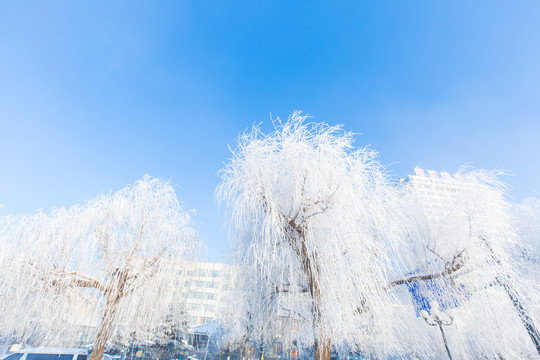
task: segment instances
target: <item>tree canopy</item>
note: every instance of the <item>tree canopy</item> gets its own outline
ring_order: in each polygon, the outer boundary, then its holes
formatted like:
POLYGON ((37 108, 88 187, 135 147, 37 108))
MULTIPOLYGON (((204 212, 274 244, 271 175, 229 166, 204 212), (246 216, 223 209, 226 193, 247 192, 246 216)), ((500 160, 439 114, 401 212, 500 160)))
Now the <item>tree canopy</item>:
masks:
POLYGON ((383 329, 400 320, 392 315, 390 293, 385 290, 388 285, 387 272, 392 268, 387 249, 394 237, 395 229, 387 226, 387 219, 395 216, 391 198, 395 195, 382 168, 375 159, 376 153, 366 148, 353 148, 353 135, 339 127, 307 122, 305 117, 296 112, 286 123, 275 122, 276 131, 266 136, 257 127, 240 137, 233 157, 221 173, 222 182, 217 191, 218 198, 228 206, 232 240, 237 262, 246 269, 242 292, 248 294, 240 311, 244 316, 244 327, 250 337, 264 339, 269 322, 276 317, 287 319, 291 329, 301 323, 296 342, 305 347, 315 344, 320 356, 330 351, 332 345, 371 343, 362 339, 383 337, 383 329))
MULTIPOLYGON (((505 200, 505 187, 497 178, 497 173, 488 171, 461 171, 453 176, 435 180, 421 192, 413 183, 392 181, 369 148, 354 147, 354 135, 340 127, 308 122, 308 118, 296 112, 286 122, 274 121, 275 132, 263 134, 258 126, 240 136, 232 157, 221 172, 222 181, 217 190, 217 196, 228 209, 229 228, 234 258, 241 268, 237 298, 231 316, 231 325, 237 341, 247 340, 269 343, 277 329, 286 335, 282 342, 306 349, 314 347, 315 360, 329 359, 332 348, 342 351, 358 350, 379 357, 407 354, 430 358, 440 356, 444 350, 440 336, 419 317, 412 300, 424 299, 429 307, 440 306, 454 321, 449 334, 452 345, 463 356, 522 357, 534 354, 539 293, 525 291, 535 278, 516 271, 519 260, 515 255, 522 242, 512 205, 505 200), (416 287, 415 299, 411 299, 412 287, 416 287), (497 333, 506 333, 502 342, 497 333)), ((521 232, 531 233, 530 221, 519 228, 521 232)))
POLYGON ((173 286, 183 262, 198 255, 198 235, 191 224, 190 214, 182 209, 170 184, 162 180, 145 176, 140 181, 113 194, 104 194, 81 205, 53 210, 51 214, 40 213, 33 215, 3 218, 0 239, 3 251, 0 260, 2 282, 0 286, 0 323, 5 333, 10 333, 23 341, 44 342, 50 345, 60 340, 51 338, 51 334, 64 334, 63 341, 86 327, 97 328, 95 349, 102 352, 107 340, 130 341, 136 339, 154 337, 163 324, 175 320, 179 324, 183 324, 182 313, 175 306, 178 298, 173 286))

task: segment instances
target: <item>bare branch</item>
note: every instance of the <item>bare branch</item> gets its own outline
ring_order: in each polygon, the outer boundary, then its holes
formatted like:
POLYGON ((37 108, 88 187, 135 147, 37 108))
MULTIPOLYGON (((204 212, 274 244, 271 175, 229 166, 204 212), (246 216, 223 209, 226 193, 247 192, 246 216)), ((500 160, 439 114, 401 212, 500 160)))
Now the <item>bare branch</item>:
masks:
POLYGON ((446 269, 442 272, 423 275, 416 275, 403 279, 395 280, 389 283, 389 287, 412 283, 419 281, 424 281, 446 276, 450 275, 456 272, 461 269, 464 265, 465 260, 463 254, 464 250, 454 256, 451 262, 447 262, 444 267, 446 269))
POLYGON ((79 273, 75 271, 70 272, 50 271, 51 274, 60 277, 53 280, 53 284, 60 284, 68 286, 90 288, 94 288, 99 290, 105 293, 107 289, 103 283, 96 279, 92 277, 85 275, 79 273))

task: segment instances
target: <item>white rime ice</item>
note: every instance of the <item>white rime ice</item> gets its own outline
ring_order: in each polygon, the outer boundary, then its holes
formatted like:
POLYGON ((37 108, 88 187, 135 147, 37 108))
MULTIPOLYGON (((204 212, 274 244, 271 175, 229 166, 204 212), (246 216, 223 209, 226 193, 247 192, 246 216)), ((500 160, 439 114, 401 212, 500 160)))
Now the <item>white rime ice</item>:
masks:
POLYGON ((37 345, 73 345, 82 329, 96 328, 93 358, 100 359, 107 341, 131 342, 143 339, 155 341, 172 326, 184 324, 184 313, 177 303, 179 298, 174 295, 174 282, 184 261, 195 258, 198 250, 198 235, 191 225, 190 215, 180 207, 172 186, 162 180, 145 176, 134 184, 113 194, 101 195, 83 205, 53 210, 51 214, 39 213, 35 215, 2 218, 0 238, 0 326, 3 335, 13 335, 21 341, 37 345))
MULTIPOLYGON (((424 178, 422 187, 412 177, 400 182, 391 180, 371 149, 354 147, 354 135, 340 127, 310 122, 297 111, 285 122, 276 119, 273 133, 263 134, 258 126, 240 136, 232 157, 220 173, 221 181, 215 195, 228 211, 228 223, 236 280, 225 318, 219 323, 225 331, 223 340, 233 349, 247 345, 268 348, 279 342, 285 351, 295 348, 320 360, 329 360, 333 350, 345 356, 352 351, 376 358, 444 359, 450 351, 456 359, 538 359, 540 352, 540 200, 529 199, 518 205, 506 201, 506 186, 499 181, 497 171, 463 170, 452 176, 424 178), (421 305, 433 313, 436 301, 452 324, 444 327, 447 349, 439 327, 428 325, 419 315, 421 305)), ((143 340, 164 341, 171 330, 185 324, 185 314, 175 284, 183 267, 199 253, 198 236, 169 183, 146 176, 133 185, 110 195, 101 195, 83 205, 25 216, 6 216, 0 219, 0 336, 11 335, 28 344, 54 346, 77 345, 81 332, 93 331, 95 342, 91 360, 99 360, 108 341, 126 344, 143 340)))
POLYGON ((414 356, 425 359, 447 357, 439 328, 429 326, 417 314, 407 287, 418 284, 425 299, 453 304, 444 311, 454 319, 453 324, 445 328, 449 346, 460 359, 497 358, 513 359, 539 357, 526 325, 539 326, 539 305, 538 272, 523 264, 527 262, 538 265, 538 222, 538 203, 530 202, 516 208, 504 199, 505 186, 498 181, 493 171, 461 171, 452 177, 450 195, 435 202, 423 196, 411 184, 391 182, 370 149, 353 147, 353 135, 340 127, 309 122, 297 111, 286 122, 274 121, 275 132, 263 134, 258 126, 240 136, 232 157, 220 173, 222 181, 215 195, 227 207, 233 256, 240 269, 235 296, 228 313, 229 342, 239 344, 250 341, 269 347, 279 332, 284 347, 297 346, 305 350, 313 349, 316 360, 329 359, 332 348, 340 352, 357 351, 380 358, 395 356, 414 356), (520 212, 533 213, 534 206, 537 215, 527 220, 520 212), (426 288, 426 284, 435 284, 439 295, 426 288), (521 243, 526 236, 529 244, 521 243))
POLYGON ((342 348, 362 344, 362 350, 388 352, 399 346, 395 338, 388 336, 388 327, 401 321, 394 313, 393 293, 388 291, 387 272, 392 266, 388 257, 388 246, 397 241, 396 229, 388 226, 388 219, 396 217, 394 206, 395 191, 388 183, 382 167, 374 160, 375 153, 367 148, 355 149, 352 144, 354 136, 338 127, 308 123, 296 112, 286 123, 276 122, 276 131, 269 135, 262 134, 258 127, 240 137, 233 157, 222 172, 222 183, 217 190, 217 195, 230 209, 230 229, 237 262, 245 270, 233 312, 240 316, 235 321, 236 331, 252 340, 271 341, 267 332, 275 326, 271 322, 279 318, 286 334, 294 334, 294 339, 302 348, 314 345, 317 358, 328 358, 332 345, 342 348))
MULTIPOLYGON (((421 277, 433 279, 442 293, 437 300, 428 292, 426 296, 442 302, 458 304, 445 311, 455 319, 453 324, 445 328, 449 344, 454 353, 464 359, 495 358, 516 359, 539 358, 524 322, 540 326, 539 309, 540 292, 538 288, 538 271, 535 276, 528 265, 524 266, 523 250, 525 237, 520 232, 520 223, 526 221, 523 215, 504 199, 505 185, 497 181, 496 172, 462 170, 444 182, 443 196, 434 199, 409 184, 401 187, 403 212, 410 227, 399 250, 405 271, 414 272, 414 276, 403 276, 397 283, 411 282, 421 277)), ((420 354, 426 358, 444 356, 441 338, 437 328, 430 328, 421 319, 408 323, 410 352, 420 354)), ((536 238, 540 235, 536 227, 536 238)))

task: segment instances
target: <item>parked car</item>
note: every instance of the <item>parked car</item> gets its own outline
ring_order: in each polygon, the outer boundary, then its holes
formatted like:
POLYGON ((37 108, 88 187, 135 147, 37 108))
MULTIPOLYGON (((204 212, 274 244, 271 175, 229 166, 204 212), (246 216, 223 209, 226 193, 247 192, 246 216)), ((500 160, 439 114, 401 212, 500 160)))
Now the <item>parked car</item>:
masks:
POLYGON ((72 348, 26 348, 14 352, 3 358, 2 360, 87 360, 88 356, 88 352, 86 349, 72 348))

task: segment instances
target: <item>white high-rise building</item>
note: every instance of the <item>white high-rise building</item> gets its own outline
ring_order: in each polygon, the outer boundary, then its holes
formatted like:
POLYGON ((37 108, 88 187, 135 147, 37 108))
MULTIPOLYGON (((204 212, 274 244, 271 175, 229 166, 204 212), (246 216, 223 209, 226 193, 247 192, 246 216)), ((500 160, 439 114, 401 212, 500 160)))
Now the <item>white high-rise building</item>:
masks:
POLYGON ((434 204, 454 199, 458 189, 458 185, 460 182, 459 176, 455 177, 452 177, 449 173, 442 171, 438 173, 433 170, 426 170, 416 167, 414 170, 414 174, 408 176, 404 179, 400 180, 402 184, 412 186, 423 200, 428 200, 434 204))
POLYGON ((413 174, 409 175, 400 181, 401 185, 414 188, 415 194, 421 202, 425 213, 430 216, 433 220, 438 221, 438 216, 452 204, 457 198, 458 192, 463 183, 462 179, 457 174, 453 176, 448 173, 443 171, 439 172, 432 170, 426 170, 416 167, 413 174))

